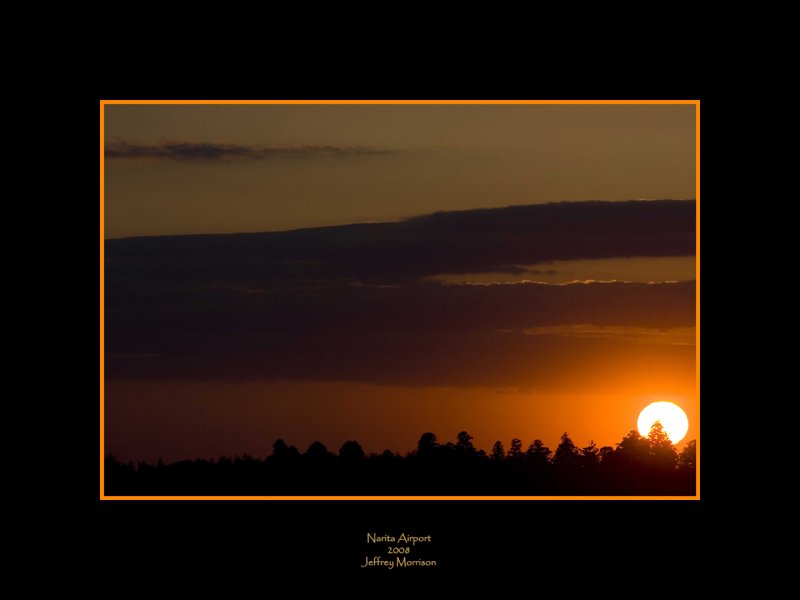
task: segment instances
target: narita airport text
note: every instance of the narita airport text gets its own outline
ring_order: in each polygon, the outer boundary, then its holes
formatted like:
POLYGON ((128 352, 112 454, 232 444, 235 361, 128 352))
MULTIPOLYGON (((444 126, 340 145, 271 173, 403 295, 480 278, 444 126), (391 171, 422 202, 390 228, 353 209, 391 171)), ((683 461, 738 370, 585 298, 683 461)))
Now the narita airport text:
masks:
POLYGON ((387 535, 379 535, 375 533, 367 533, 367 543, 404 543, 414 545, 417 543, 431 542, 431 535, 423 536, 414 536, 403 533, 398 537, 387 535))

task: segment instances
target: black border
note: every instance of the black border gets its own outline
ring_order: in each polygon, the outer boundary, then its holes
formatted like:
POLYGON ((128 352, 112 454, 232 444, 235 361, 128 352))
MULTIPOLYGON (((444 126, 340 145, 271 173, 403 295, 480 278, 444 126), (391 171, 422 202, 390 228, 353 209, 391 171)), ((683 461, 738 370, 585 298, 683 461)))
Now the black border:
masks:
POLYGON ((718 381, 710 347, 720 320, 707 308, 714 298, 714 262, 720 254, 712 233, 718 212, 713 178, 717 177, 715 132, 720 124, 715 100, 695 90, 609 92, 587 95, 566 89, 555 93, 518 92, 425 94, 357 92, 324 96, 301 88, 289 93, 218 93, 138 89, 136 94, 130 90, 106 89, 80 103, 81 122, 89 132, 80 165, 87 210, 79 214, 81 247, 86 249, 87 280, 87 331, 94 333, 87 342, 86 390, 97 389, 97 342, 100 330, 97 316, 98 212, 99 99, 191 98, 286 99, 342 98, 393 99, 433 98, 508 99, 649 99, 701 99, 701 270, 702 342, 701 349, 702 481, 700 501, 104 501, 98 501, 98 397, 88 392, 77 421, 85 449, 86 478, 80 488, 94 522, 103 534, 104 544, 114 549, 106 557, 112 565, 147 557, 148 564, 169 564, 189 568, 210 563, 223 570, 245 570, 277 577, 297 572, 300 578, 313 578, 315 573, 325 573, 334 580, 351 576, 385 583, 397 578, 427 578, 482 573, 508 574, 532 568, 542 575, 560 555, 595 563, 605 556, 612 571, 619 551, 634 561, 645 546, 661 560, 702 536, 720 501, 716 480, 718 430, 713 417, 720 399, 709 388, 709 381, 718 381), (436 569, 385 572, 356 568, 365 550, 365 532, 375 530, 393 531, 408 530, 435 536, 436 569), (651 544, 647 542, 649 528, 653 532, 651 544))

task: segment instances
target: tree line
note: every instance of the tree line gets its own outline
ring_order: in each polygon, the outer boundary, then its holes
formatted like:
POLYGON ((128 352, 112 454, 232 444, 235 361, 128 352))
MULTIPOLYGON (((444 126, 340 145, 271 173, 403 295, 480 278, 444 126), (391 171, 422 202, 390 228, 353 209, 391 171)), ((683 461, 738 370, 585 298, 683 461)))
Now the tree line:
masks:
POLYGON ((272 454, 262 461, 247 455, 228 458, 189 460, 166 464, 159 460, 156 464, 121 462, 112 455, 106 457, 106 495, 501 495, 695 495, 696 443, 693 439, 679 452, 671 442, 660 422, 656 422, 646 437, 632 429, 615 447, 606 446, 598 448, 594 442, 579 448, 565 431, 554 451, 535 438, 525 449, 520 438, 512 438, 507 450, 501 441, 495 442, 489 453, 474 446, 473 437, 465 431, 458 432, 455 442, 440 443, 434 432, 422 433, 415 450, 402 455, 387 450, 367 455, 357 441, 346 441, 335 454, 317 440, 303 452, 279 439, 273 445, 272 454))

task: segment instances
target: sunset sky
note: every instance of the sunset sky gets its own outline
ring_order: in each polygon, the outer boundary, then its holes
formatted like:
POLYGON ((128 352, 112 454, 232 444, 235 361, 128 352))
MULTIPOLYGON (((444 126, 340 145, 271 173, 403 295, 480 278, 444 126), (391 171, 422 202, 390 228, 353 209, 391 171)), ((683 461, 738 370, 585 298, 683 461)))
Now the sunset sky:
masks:
POLYGON ((216 105, 111 105, 105 107, 106 448, 123 460, 171 460, 241 454, 265 457, 278 437, 302 450, 317 439, 336 451, 345 440, 357 439, 368 452, 412 450, 422 432, 434 431, 444 443, 466 428, 481 448, 519 436, 526 447, 536 437, 554 449, 563 430, 578 444, 613 445, 635 426, 639 411, 653 400, 673 400, 689 414, 688 440, 698 437, 695 385, 695 105, 413 105, 216 105))

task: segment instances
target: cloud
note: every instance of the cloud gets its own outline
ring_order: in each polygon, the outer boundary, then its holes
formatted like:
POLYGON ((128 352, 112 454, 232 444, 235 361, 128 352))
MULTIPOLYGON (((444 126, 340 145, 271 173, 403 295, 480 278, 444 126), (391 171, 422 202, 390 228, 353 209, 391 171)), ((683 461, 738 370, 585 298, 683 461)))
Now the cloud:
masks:
POLYGON ((393 154, 391 150, 361 146, 308 145, 292 146, 273 146, 199 142, 165 141, 154 144, 138 144, 124 141, 105 145, 105 157, 112 159, 140 159, 144 158, 170 160, 200 161, 239 160, 262 160, 284 158, 337 157, 346 156, 371 156, 393 154))
POLYGON ((559 274, 559 271, 555 269, 548 269, 544 270, 538 269, 529 269, 522 271, 530 274, 545 275, 554 275, 559 274))
POLYGON ((675 327, 667 328, 616 326, 600 326, 592 324, 571 324, 567 325, 553 325, 539 326, 524 330, 524 334, 531 335, 560 336, 566 337, 614 339, 650 343, 691 345, 695 345, 695 327, 675 327))
POLYGON ((504 266, 573 258, 690 254, 694 248, 694 202, 653 201, 645 203, 573 203, 442 214, 395 223, 364 224, 270 233, 132 238, 106 241, 106 366, 108 378, 233 380, 254 379, 333 380, 405 385, 465 385, 515 386, 553 389, 626 372, 649 372, 654 380, 692 379, 695 348, 664 343, 641 344, 628 328, 663 329, 694 326, 696 289, 694 281, 668 283, 590 282, 568 285, 446 285, 425 279, 435 273, 494 271, 504 266), (616 335, 592 335, 601 329, 616 335))
POLYGON ((693 256, 695 249, 695 201, 599 202, 574 202, 440 213, 398 222, 357 224, 279 232, 247 234, 174 236, 109 240, 106 245, 107 255, 119 277, 146 271, 148 279, 182 280, 211 278, 244 280, 254 287, 299 285, 303 282, 350 279, 373 284, 396 284, 444 273, 519 272, 522 265, 546 264, 555 260, 648 256, 693 256))

